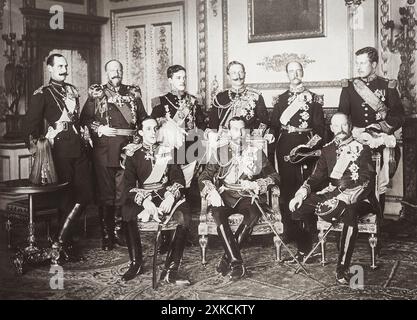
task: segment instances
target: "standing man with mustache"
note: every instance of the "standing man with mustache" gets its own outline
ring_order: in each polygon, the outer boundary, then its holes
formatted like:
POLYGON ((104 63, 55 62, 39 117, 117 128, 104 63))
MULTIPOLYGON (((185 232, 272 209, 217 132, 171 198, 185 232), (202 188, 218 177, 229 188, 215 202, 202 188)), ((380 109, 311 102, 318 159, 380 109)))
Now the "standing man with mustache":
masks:
MULTIPOLYGON (((303 82, 304 71, 302 65, 296 61, 292 61, 287 64, 286 69, 288 78, 290 82, 290 88, 279 96, 275 104, 271 118, 271 127, 274 132, 276 140, 275 150, 278 170, 281 178, 281 209, 284 227, 283 241, 288 242, 294 240, 294 230, 296 221, 291 220, 291 214, 288 207, 289 202, 303 182, 311 173, 314 162, 307 158, 304 162, 294 164, 289 162, 288 155, 296 148, 302 145, 307 146, 312 149, 318 149, 322 144, 325 128, 325 121, 322 107, 323 103, 323 98, 304 87, 303 82)), ((316 231, 314 219, 309 225, 316 231)))
MULTIPOLYGON (((316 213, 328 222, 332 222, 331 218, 338 218, 343 214, 342 218, 343 226, 336 272, 336 281, 341 284, 349 284, 350 277, 349 272, 350 263, 358 233, 358 216, 368 213, 374 204, 365 203, 360 201, 368 198, 374 190, 373 182, 375 173, 373 166, 371 150, 369 146, 361 144, 352 137, 352 126, 348 117, 342 113, 336 113, 331 120, 331 131, 335 134, 335 138, 329 143, 323 147, 321 155, 312 174, 299 189, 289 204, 293 219, 304 221, 309 221, 316 213), (329 185, 321 190, 323 183, 329 185), (365 204, 369 204, 370 208, 363 208, 365 204)), ((312 248, 312 236, 309 229, 298 227, 296 234, 298 251, 295 258, 301 262, 312 248)))
POLYGON ((47 59, 47 68, 50 75, 50 80, 49 84, 41 87, 34 92, 28 111, 25 117, 23 127, 28 144, 45 134, 43 130, 44 120, 50 125, 46 136, 52 144, 53 159, 59 182, 69 182, 69 189, 64 192, 59 200, 60 215, 59 220, 59 229, 55 245, 63 254, 64 258, 76 258, 76 253, 73 249, 71 241, 73 224, 85 207, 93 199, 92 182, 85 141, 83 139, 79 116, 80 112, 79 93, 73 85, 65 82, 68 72, 68 64, 64 56, 60 54, 52 54, 47 59))
POLYGON ((273 135, 266 133, 269 123, 269 117, 262 94, 258 91, 245 85, 245 81, 246 73, 244 65, 240 62, 236 61, 232 61, 228 64, 226 72, 232 87, 218 93, 215 97, 212 103, 212 107, 209 114, 209 128, 215 133, 222 130, 226 131, 229 125, 230 119, 237 116, 243 118, 245 122, 245 128, 251 131, 255 129, 260 129, 262 134, 268 141, 268 143, 272 143, 274 139, 273 135))
POLYGON ((390 180, 394 175, 397 168, 401 153, 394 134, 404 123, 404 110, 398 92, 396 88, 397 84, 396 80, 390 80, 377 76, 376 73, 378 62, 378 51, 372 47, 366 47, 355 52, 358 77, 357 78, 341 80, 343 88, 340 96, 339 107, 339 111, 344 113, 350 116, 353 124, 353 136, 358 140, 381 153, 382 157, 382 167, 379 176, 379 183, 380 201, 383 212, 385 205, 385 194, 390 180))
POLYGON ((89 89, 89 97, 84 106, 81 117, 83 124, 87 125, 91 132, 93 147, 93 161, 98 192, 99 215, 103 241, 102 250, 112 250, 115 243, 125 246, 121 230, 121 206, 120 199, 122 191, 122 180, 123 170, 120 163, 122 148, 131 142, 139 124, 147 115, 142 102, 140 88, 136 86, 130 86, 122 84, 123 76, 123 66, 118 60, 110 60, 105 65, 108 82, 103 85, 93 84, 89 89))

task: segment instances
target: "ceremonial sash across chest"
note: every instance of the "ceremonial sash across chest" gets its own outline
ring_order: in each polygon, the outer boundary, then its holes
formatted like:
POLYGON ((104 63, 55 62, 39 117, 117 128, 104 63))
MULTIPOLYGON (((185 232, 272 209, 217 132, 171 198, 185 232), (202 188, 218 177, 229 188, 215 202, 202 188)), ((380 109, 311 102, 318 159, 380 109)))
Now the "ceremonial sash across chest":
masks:
POLYGON ((188 116, 191 111, 190 109, 185 106, 181 107, 180 107, 175 114, 173 120, 179 125, 183 125, 187 116, 188 116))
POLYGON ((156 160, 154 165, 153 166, 151 174, 148 177, 144 183, 145 184, 152 184, 160 182, 166 170, 168 163, 171 159, 171 157, 164 154, 161 156, 156 156, 156 160))
POLYGON ((115 103, 114 104, 120 112, 125 120, 129 124, 133 123, 133 116, 130 108, 122 101, 121 97, 123 97, 119 94, 117 95, 113 95, 110 91, 110 96, 111 97, 107 96, 109 100, 110 97, 117 100, 113 102, 115 103))
POLYGON ((337 160, 335 165, 331 173, 330 178, 337 179, 341 179, 344 173, 348 167, 351 160, 350 156, 349 158, 349 153, 350 149, 349 148, 345 148, 342 152, 337 160))
POLYGON ((348 168, 349 167, 352 172, 357 172, 358 168, 356 165, 353 170, 349 165, 350 163, 356 161, 358 158, 362 149, 362 146, 357 144, 354 142, 352 143, 347 143, 343 148, 330 175, 330 178, 337 179, 341 179, 343 175, 348 168))
POLYGON ((385 119, 386 114, 387 110, 388 110, 386 106, 376 95, 363 81, 359 79, 354 79, 353 84, 355 90, 365 102, 367 104, 372 108, 375 112, 380 113, 382 119, 385 119))
POLYGON ((286 109, 285 109, 280 118, 280 122, 284 125, 287 125, 291 119, 300 109, 302 107, 305 105, 305 101, 304 101, 299 98, 301 96, 297 96, 286 109))

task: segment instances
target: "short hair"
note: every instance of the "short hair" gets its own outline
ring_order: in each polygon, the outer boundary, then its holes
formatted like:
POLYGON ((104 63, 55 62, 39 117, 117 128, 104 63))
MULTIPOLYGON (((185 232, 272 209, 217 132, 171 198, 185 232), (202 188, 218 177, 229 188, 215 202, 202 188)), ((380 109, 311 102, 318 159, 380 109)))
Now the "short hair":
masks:
POLYGON ((365 47, 356 51, 355 54, 357 56, 364 54, 367 54, 368 58, 371 63, 375 62, 378 63, 379 59, 378 52, 376 48, 372 47, 365 47))
POLYGON ((331 120, 336 116, 344 116, 347 120, 350 125, 352 124, 352 122, 350 116, 342 112, 341 112, 337 111, 339 112, 334 113, 332 117, 331 116, 331 120))
POLYGON ((104 67, 105 71, 107 71, 107 69, 108 65, 112 62, 116 62, 119 63, 120 67, 121 65, 122 72, 123 70, 123 65, 119 60, 115 59, 110 59, 112 60, 107 61, 104 67))
POLYGON ((228 76, 229 74, 230 68, 234 65, 240 65, 242 68, 244 73, 245 71, 245 66, 241 62, 233 60, 234 61, 229 62, 228 66, 227 64, 226 72, 228 76))
POLYGON ((155 117, 149 116, 145 116, 147 117, 144 117, 138 125, 138 127, 137 131, 142 130, 143 128, 143 123, 148 120, 154 120, 158 125, 158 122, 155 117))
POLYGON ((229 130, 231 127, 231 122, 234 121, 241 121, 245 124, 245 128, 246 128, 246 124, 245 119, 243 116, 236 116, 232 117, 229 121, 228 126, 229 130))
POLYGON ((186 72, 186 70, 183 66, 179 65, 173 65, 169 67, 168 66, 167 73, 167 78, 172 78, 172 76, 176 73, 180 71, 182 71, 186 72))
POLYGON ((289 64, 294 63, 295 63, 299 64, 302 70, 304 71, 303 68, 304 70, 302 63, 301 63, 298 61, 291 61, 287 63, 285 69, 286 67, 286 71, 288 74, 288 68, 289 64))
POLYGON ((51 54, 47 59, 46 63, 50 66, 54 66, 54 63, 55 57, 60 58, 65 58, 62 54, 56 53, 55 54, 51 54))

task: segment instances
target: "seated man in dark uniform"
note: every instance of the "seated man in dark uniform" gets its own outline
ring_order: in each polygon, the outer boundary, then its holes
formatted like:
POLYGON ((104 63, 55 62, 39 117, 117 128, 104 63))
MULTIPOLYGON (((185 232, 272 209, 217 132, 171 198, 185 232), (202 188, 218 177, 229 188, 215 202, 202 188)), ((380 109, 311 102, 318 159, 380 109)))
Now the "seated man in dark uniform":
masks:
MULTIPOLYGON (((371 151, 369 147, 353 139, 352 132, 352 126, 347 116, 342 113, 336 113, 331 119, 331 129, 335 136, 334 140, 324 146, 322 153, 311 176, 305 182, 296 193, 294 198, 290 201, 289 208, 293 213, 291 218, 308 222, 315 213, 328 222, 332 222, 341 218, 344 224, 340 241, 340 250, 337 264, 336 279, 339 284, 349 284, 349 268, 358 231, 358 216, 363 212, 361 200, 367 199, 374 192, 372 182, 374 174, 371 151), (320 191, 320 186, 324 183, 329 183, 327 187, 320 191)), ((307 254, 312 248, 311 230, 299 228, 297 235, 298 252, 295 258, 302 262, 307 254)))
POLYGON ((170 163, 172 150, 164 148, 156 143, 158 121, 148 116, 140 123, 138 132, 142 139, 141 144, 131 144, 127 146, 124 181, 122 216, 130 260, 130 267, 122 278, 125 282, 132 279, 142 270, 142 251, 141 242, 137 219, 138 213, 143 220, 148 220, 151 215, 157 221, 160 215, 166 215, 174 212, 174 216, 179 224, 174 234, 167 256, 164 269, 160 278, 169 283, 189 284, 187 280, 181 280, 178 276, 178 270, 182 258, 191 217, 189 207, 183 198, 183 191, 185 182, 183 173, 179 165, 170 163))
POLYGON ((246 140, 245 123, 244 119, 240 117, 233 117, 229 123, 229 130, 230 142, 220 147, 217 151, 217 159, 211 159, 203 172, 199 177, 199 184, 202 196, 208 200, 208 205, 211 206, 212 214, 217 226, 217 231, 224 247, 225 253, 222 257, 216 270, 224 276, 230 273, 231 280, 237 280, 244 276, 246 272, 240 252, 241 247, 249 237, 255 224, 262 214, 254 201, 256 197, 264 197, 269 188, 275 185, 278 179, 278 175, 264 153, 261 146, 250 145, 246 140), (234 213, 240 213, 244 215, 244 219, 234 235, 233 234, 227 218, 234 213))

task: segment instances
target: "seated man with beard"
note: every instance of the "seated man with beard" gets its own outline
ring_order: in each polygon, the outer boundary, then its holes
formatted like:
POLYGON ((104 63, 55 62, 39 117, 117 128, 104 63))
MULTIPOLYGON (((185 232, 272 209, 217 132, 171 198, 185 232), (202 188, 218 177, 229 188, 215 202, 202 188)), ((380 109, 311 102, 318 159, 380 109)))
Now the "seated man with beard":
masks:
POLYGON ((234 117, 229 120, 228 134, 230 138, 230 142, 218 148, 215 159, 211 159, 204 171, 199 177, 199 185, 202 197, 206 198, 212 211, 212 215, 217 225, 217 232, 222 242, 225 252, 215 269, 225 277, 228 273, 231 280, 237 280, 243 277, 246 272, 240 250, 249 237, 254 227, 262 213, 254 202, 259 197, 259 202, 266 201, 266 192, 278 182, 278 175, 273 167, 269 162, 261 147, 252 145, 246 140, 245 120, 241 117, 234 117), (235 213, 240 213, 245 217, 234 235, 229 224, 228 217, 235 213))
MULTIPOLYGON (((361 213, 361 208, 364 203, 360 200, 367 199, 373 191, 372 179, 374 175, 371 150, 369 147, 353 139, 351 122, 344 113, 336 113, 332 118, 330 127, 335 136, 333 140, 323 147, 322 153, 311 176, 303 184, 290 202, 289 207, 293 219, 303 221, 305 225, 309 225, 308 221, 313 217, 315 213, 327 221, 332 222, 340 219, 344 224, 340 241, 340 250, 337 264, 336 279, 339 284, 348 284, 350 279, 349 268, 358 231, 358 217, 361 213), (328 187, 319 190, 323 183, 328 183, 328 187)), ((312 248, 312 239, 311 230, 299 227, 296 233, 298 252, 295 258, 302 262, 307 254, 312 248)))

